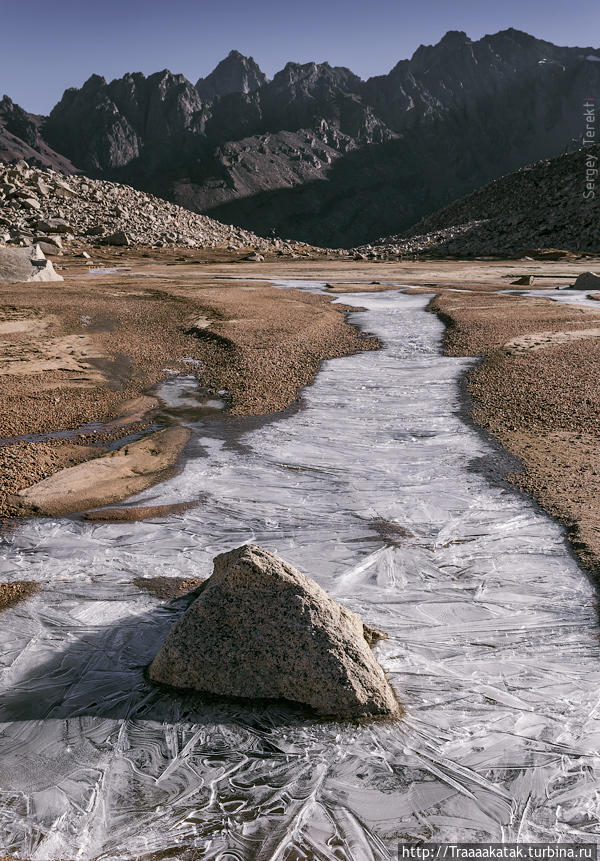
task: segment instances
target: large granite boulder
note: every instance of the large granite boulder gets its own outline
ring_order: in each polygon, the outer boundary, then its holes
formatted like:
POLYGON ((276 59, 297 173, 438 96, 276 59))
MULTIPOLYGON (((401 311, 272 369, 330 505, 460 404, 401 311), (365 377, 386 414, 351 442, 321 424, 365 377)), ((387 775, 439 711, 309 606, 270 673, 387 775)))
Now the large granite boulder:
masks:
POLYGON ((572 289, 584 290, 593 289, 600 289, 600 275, 589 271, 580 274, 577 278, 572 286, 572 289))
POLYGON ((47 259, 38 245, 34 245, 21 248, 0 247, 0 283, 40 282, 61 281, 64 279, 54 269, 52 263, 47 259))
POLYGON ((205 583, 199 596, 174 626, 150 667, 149 676, 153 681, 179 688, 247 698, 281 698, 309 705, 319 714, 342 717, 393 716, 400 714, 400 705, 369 645, 386 636, 365 625, 357 615, 333 601, 317 584, 272 553, 254 545, 247 545, 217 556, 214 561, 214 573, 205 583))

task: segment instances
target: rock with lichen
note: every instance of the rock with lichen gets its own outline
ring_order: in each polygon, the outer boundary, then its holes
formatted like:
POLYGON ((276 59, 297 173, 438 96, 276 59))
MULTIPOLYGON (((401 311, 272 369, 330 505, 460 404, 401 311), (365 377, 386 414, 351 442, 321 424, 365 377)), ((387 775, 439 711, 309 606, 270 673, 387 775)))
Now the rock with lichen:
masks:
POLYGON ((400 707, 393 691, 370 646, 385 635, 365 625, 356 614, 332 600, 318 584, 269 551, 253 545, 246 545, 215 557, 214 572, 202 587, 199 596, 174 626, 151 665, 148 675, 153 681, 182 689, 192 689, 219 695, 252 698, 284 699, 308 705, 319 714, 349 718, 399 715, 400 707))

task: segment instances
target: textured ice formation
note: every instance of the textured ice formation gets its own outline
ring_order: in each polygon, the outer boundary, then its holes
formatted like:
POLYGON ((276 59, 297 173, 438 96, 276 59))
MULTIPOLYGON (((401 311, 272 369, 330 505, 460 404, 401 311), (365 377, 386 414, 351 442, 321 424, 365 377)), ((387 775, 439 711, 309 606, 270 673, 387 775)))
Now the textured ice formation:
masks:
POLYGON ((206 859, 344 859, 362 861, 396 858, 397 840, 598 841, 600 830, 600 641, 594 589, 567 551, 562 530, 522 495, 484 477, 495 455, 489 444, 462 420, 457 381, 471 361, 440 356, 441 322, 423 310, 429 297, 384 293, 341 296, 342 302, 368 308, 353 320, 383 338, 385 349, 326 362, 314 385, 305 391, 303 408, 264 426, 211 420, 195 428, 195 450, 181 475, 138 496, 138 503, 164 504, 205 495, 201 506, 171 519, 137 523, 84 523, 71 520, 30 520, 3 544, 0 577, 44 581, 41 594, 2 615, 0 627, 0 849, 26 859, 129 859, 153 856, 183 859, 193 847, 206 859), (316 722, 280 705, 263 709, 169 696, 145 683, 144 671, 178 614, 130 585, 137 576, 209 576, 213 555, 250 540, 276 552, 317 580, 332 596, 390 635, 377 649, 378 659, 403 697, 407 718, 398 724, 367 726, 316 722))
POLYGON ((518 290, 502 291, 505 292, 535 298, 546 298, 560 303, 580 305, 600 312, 600 302, 597 300, 589 299, 590 289, 582 290, 574 290, 571 288, 558 290, 555 288, 541 288, 533 290, 518 290))

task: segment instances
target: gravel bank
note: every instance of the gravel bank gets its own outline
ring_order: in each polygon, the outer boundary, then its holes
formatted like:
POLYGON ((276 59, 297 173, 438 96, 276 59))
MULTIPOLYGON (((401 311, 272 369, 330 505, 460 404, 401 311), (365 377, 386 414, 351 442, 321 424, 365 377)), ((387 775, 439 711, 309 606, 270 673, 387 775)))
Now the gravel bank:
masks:
POLYGON ((40 583, 32 581, 17 581, 9 583, 0 583, 0 612, 13 607, 37 593, 40 588, 40 583))
POLYGON ((527 299, 511 296, 444 293, 436 297, 429 307, 448 324, 444 349, 449 356, 481 356, 485 360, 468 375, 468 390, 473 399, 472 415, 475 421, 499 440, 522 463, 523 471, 509 475, 511 481, 533 495, 547 512, 556 517, 566 526, 573 548, 585 566, 600 577, 600 382, 598 376, 600 357, 600 338, 588 335, 600 324, 600 313, 543 299, 527 299), (570 332, 570 340, 565 341, 555 335, 570 332), (516 351, 512 342, 518 338, 522 347, 516 351))

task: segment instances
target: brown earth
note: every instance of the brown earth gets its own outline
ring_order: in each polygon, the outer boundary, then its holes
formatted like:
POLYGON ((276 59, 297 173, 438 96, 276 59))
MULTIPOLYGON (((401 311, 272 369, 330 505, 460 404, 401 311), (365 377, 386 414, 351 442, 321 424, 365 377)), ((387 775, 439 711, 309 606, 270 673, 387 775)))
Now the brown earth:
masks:
POLYGON ((165 601, 179 598, 183 596, 191 593, 198 589, 205 580, 201 578, 175 578, 163 576, 148 578, 137 578, 132 582, 139 588, 146 591, 154 597, 165 601))
POLYGON ((473 399, 472 416, 477 423, 495 436, 522 463, 523 471, 509 475, 511 481, 533 495, 547 512, 556 517, 566 526, 574 549, 585 566, 596 575, 600 575, 600 380, 598 373, 600 358, 600 311, 555 303, 545 299, 527 299, 511 296, 479 296, 446 292, 437 296, 429 307, 448 324, 444 349, 449 356, 482 356, 485 360, 468 375, 468 389, 473 399))
POLYGON ((564 330, 584 330, 600 325, 600 311, 554 302, 545 298, 530 298, 496 293, 476 296, 471 293, 446 292, 433 302, 431 309, 440 315, 447 326, 444 342, 446 354, 454 356, 486 356, 493 350, 503 348, 508 353, 512 340, 535 333, 558 332, 564 330))
POLYGON ((85 520, 100 522, 137 522, 150 519, 156 519, 178 514, 195 507, 199 504, 199 500, 172 504, 135 507, 130 507, 103 509, 96 511, 87 512, 84 516, 85 520))
POLYGON ((190 429, 179 426, 165 428, 117 450, 60 471, 8 498, 8 502, 14 506, 19 513, 53 516, 113 503, 142 491, 155 484, 172 476, 178 460, 191 434, 190 429))
POLYGON ((34 581, 17 581, 9 583, 0 583, 0 612, 13 607, 35 594, 39 591, 41 584, 34 581))

